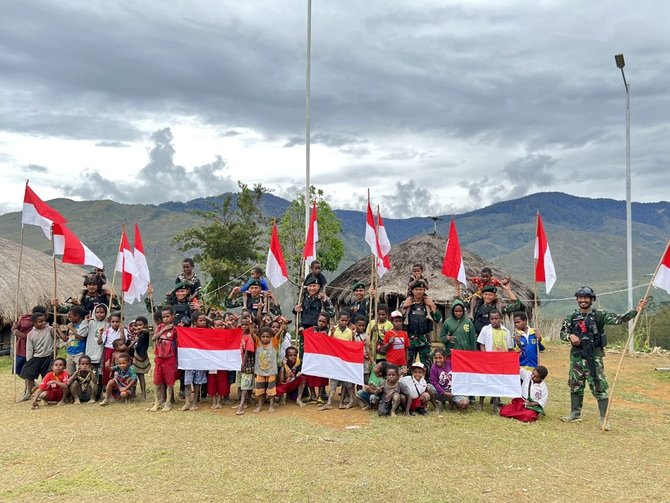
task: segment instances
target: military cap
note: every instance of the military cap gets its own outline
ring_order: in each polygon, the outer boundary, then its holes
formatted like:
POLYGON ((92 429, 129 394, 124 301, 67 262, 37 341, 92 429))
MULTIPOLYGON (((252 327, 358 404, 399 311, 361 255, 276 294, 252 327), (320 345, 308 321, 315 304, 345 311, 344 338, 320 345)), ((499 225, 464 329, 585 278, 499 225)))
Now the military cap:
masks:
POLYGON ((307 278, 306 278, 304 282, 304 285, 307 286, 313 284, 317 284, 319 283, 318 278, 314 277, 315 276, 311 276, 307 278))
POLYGON ((353 284, 355 285, 352 286, 352 290, 356 290, 360 288, 361 289, 365 289, 365 283, 361 281, 359 281, 353 284))
POLYGON ((492 285, 488 285, 482 288, 482 293, 487 292, 496 293, 497 291, 496 287, 492 285))
POLYGON ((419 287, 422 288, 426 289, 428 287, 427 286, 426 282, 422 279, 418 279, 412 282, 411 282, 409 286, 412 290, 419 287))
POLYGON ((253 279, 248 283, 248 287, 257 286, 257 287, 261 287, 261 284, 259 280, 257 279, 253 279))

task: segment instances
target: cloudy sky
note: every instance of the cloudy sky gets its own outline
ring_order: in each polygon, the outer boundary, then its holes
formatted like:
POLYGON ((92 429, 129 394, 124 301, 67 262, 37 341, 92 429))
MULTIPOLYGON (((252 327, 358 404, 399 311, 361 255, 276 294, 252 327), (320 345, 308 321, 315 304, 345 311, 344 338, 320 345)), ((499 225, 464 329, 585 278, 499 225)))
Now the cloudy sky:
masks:
MULTIPOLYGON (((633 199, 639 201, 667 200, 670 183, 670 36, 670 3, 663 1, 507 1, 415 2, 383 0, 314 0, 312 64, 312 183, 325 190, 335 208, 360 208, 368 186, 388 217, 457 212, 540 191, 555 190, 583 196, 625 198, 625 89, 613 54, 625 53, 627 78, 631 82, 633 199)), ((25 178, 43 199, 62 197, 153 203, 212 195, 234 188, 236 181, 261 182, 281 196, 292 197, 305 183, 305 132, 306 0, 260 1, 38 1, 0 3, 0 167, 5 194, 0 203, 0 213, 20 208, 25 178)))

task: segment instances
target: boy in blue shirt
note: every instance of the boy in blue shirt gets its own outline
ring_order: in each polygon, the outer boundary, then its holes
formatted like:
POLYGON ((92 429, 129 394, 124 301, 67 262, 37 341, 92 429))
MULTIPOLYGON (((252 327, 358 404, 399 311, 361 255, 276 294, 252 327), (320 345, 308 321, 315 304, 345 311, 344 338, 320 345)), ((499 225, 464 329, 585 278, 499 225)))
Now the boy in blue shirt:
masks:
POLYGON ((531 371, 537 367, 539 363, 539 353, 545 349, 542 343, 542 337, 535 329, 528 326, 528 320, 526 312, 515 312, 513 316, 515 328, 514 337, 516 347, 520 352, 520 366, 526 370, 531 371))

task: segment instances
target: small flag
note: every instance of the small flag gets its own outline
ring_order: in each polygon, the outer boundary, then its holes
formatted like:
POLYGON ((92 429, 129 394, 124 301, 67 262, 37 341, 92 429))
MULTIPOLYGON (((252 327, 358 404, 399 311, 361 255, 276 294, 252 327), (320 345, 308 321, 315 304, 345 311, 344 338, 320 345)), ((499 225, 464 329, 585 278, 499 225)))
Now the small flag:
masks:
POLYGON ((51 227, 53 223, 66 224, 67 220, 54 209, 42 201, 32 190, 26 181, 21 221, 22 225, 35 225, 41 227, 46 237, 51 240, 51 227))
POLYGON ((266 274, 272 285, 276 288, 280 286, 288 280, 288 272, 278 235, 276 221, 273 225, 272 234, 266 264, 266 274))
POLYGON ((665 251, 664 256, 658 269, 656 272, 655 277, 653 281, 653 285, 658 288, 662 289, 669 293, 670 293, 670 245, 667 245, 665 251))
POLYGON ((134 245, 133 256, 137 273, 134 277, 134 281, 136 282, 136 290, 140 295, 144 295, 146 292, 149 284, 151 280, 145 253, 139 227, 136 223, 135 225, 134 245))
POLYGON ((302 367, 302 374, 339 380, 360 385, 364 384, 363 374, 364 366, 364 342, 345 341, 331 337, 324 333, 315 332, 312 327, 303 331, 304 343, 304 355, 302 367))
POLYGON ((452 217, 442 268, 442 273, 446 276, 454 279, 465 285, 467 280, 460 246, 457 232, 454 220, 452 217))
POLYGON ((52 226, 53 232, 53 239, 54 255, 62 255, 62 263, 67 263, 79 265, 87 265, 100 268, 104 268, 103 263, 93 252, 80 241, 78 237, 63 224, 56 223, 54 222, 52 226))
POLYGON ((198 370, 219 370, 240 371, 242 364, 241 346, 242 328, 225 329, 189 328, 177 326, 177 357, 179 369, 198 370))
POLYGON ((136 268, 133 255, 125 230, 123 228, 120 246, 115 267, 115 270, 121 273, 122 280, 121 283, 121 290, 125 293, 124 298, 125 302, 132 304, 135 300, 139 300, 139 294, 136 292, 131 290, 133 279, 136 274, 136 268))
POLYGON ((317 208, 316 202, 314 200, 310 216, 310 220, 306 237, 303 256, 304 259, 306 275, 309 275, 309 268, 312 262, 316 260, 317 251, 318 233, 317 208))
POLYGON ((378 239, 379 256, 377 260, 377 266, 378 274, 380 278, 387 272, 390 270, 391 266, 389 258, 389 254, 391 249, 391 246, 378 206, 377 211, 377 227, 378 231, 377 235, 378 239))
POLYGON ((452 391, 453 395, 499 397, 521 397, 520 381, 519 352, 498 352, 451 350, 452 378, 452 391))
POLYGON ((538 211, 537 218, 537 225, 534 256, 536 261, 535 272, 535 282, 545 282, 546 293, 549 294, 557 278, 549 247, 547 241, 541 217, 538 211))

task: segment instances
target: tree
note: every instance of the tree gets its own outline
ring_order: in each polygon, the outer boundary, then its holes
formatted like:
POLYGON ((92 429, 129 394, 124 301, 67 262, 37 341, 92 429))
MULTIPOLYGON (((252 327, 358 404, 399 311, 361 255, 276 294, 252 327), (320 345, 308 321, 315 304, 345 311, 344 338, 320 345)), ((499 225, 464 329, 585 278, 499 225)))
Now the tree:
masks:
POLYGON ((195 251, 194 260, 198 262, 200 267, 211 279, 206 288, 207 302, 220 302, 228 293, 226 286, 252 266, 262 261, 262 249, 265 244, 265 220, 259 206, 262 195, 269 191, 257 183, 252 188, 238 181, 239 191, 236 195, 230 193, 222 195, 220 204, 211 204, 212 210, 194 210, 192 213, 203 218, 207 223, 199 227, 191 228, 175 236, 172 241, 181 252, 195 251))
MULTIPOLYGON (((319 241, 317 247, 317 258, 321 263, 324 271, 335 271, 344 255, 344 241, 339 237, 342 230, 341 222, 327 202, 323 199, 323 191, 312 186, 310 190, 310 197, 317 200, 318 228, 319 241)), ((301 262, 305 240, 305 199, 304 194, 300 194, 290 203, 289 207, 278 224, 278 231, 290 277, 299 278, 301 262)))

